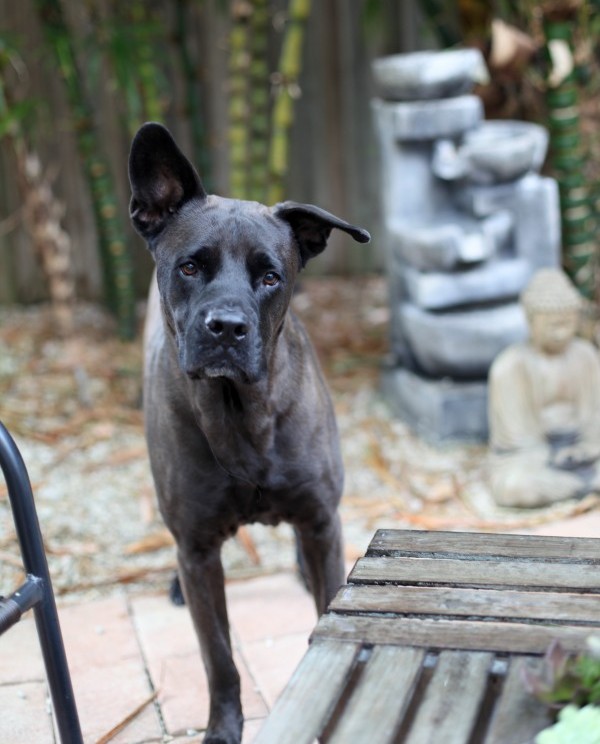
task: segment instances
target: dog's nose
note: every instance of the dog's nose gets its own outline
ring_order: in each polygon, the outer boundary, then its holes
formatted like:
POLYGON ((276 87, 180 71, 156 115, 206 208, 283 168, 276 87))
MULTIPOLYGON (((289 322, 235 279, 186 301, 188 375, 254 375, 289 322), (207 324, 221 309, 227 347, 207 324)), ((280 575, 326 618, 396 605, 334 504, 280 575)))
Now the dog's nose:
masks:
POLYGON ((248 333, 248 322, 246 317, 242 312, 231 310, 222 310, 220 311, 210 312, 207 316, 205 322, 206 327, 212 336, 220 341, 228 343, 237 343, 243 340, 248 333))

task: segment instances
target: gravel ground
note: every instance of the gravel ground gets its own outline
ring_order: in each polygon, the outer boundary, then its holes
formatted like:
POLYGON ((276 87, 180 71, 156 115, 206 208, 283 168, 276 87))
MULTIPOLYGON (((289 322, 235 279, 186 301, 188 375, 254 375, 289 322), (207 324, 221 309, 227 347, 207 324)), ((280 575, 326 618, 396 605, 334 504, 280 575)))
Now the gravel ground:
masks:
MULTIPOLYGON (((110 592, 127 583, 133 592, 167 584, 175 564, 173 546, 157 512, 143 435, 141 404, 141 341, 125 344, 114 339, 112 322, 98 306, 82 305, 77 307, 75 332, 66 340, 54 336, 47 306, 0 310, 0 418, 15 437, 29 470, 57 595, 76 600, 110 592)), ((373 278, 361 280, 305 279, 294 301, 315 343, 334 397, 346 466, 346 486, 342 509, 347 558, 351 560, 363 553, 374 531, 381 526, 432 529, 523 530, 538 523, 595 507, 597 497, 544 510, 520 511, 494 508, 485 483, 485 447, 455 445, 434 449, 415 437, 403 423, 393 418, 378 393, 379 368, 387 350, 387 295, 383 279, 373 278)), ((253 524, 224 546, 224 560, 228 576, 239 578, 291 567, 295 561, 291 530, 284 525, 274 529, 253 524)), ((9 593, 23 576, 5 485, 0 482, 0 593, 9 593)))

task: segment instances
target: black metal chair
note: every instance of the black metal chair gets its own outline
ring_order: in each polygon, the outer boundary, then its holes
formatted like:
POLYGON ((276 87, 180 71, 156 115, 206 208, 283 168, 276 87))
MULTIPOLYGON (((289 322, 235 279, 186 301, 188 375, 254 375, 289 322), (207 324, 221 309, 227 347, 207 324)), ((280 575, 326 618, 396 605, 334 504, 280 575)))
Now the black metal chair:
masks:
POLYGON ((0 466, 4 474, 27 580, 10 597, 0 597, 0 636, 18 622, 26 611, 33 609, 57 726, 62 744, 83 744, 83 740, 64 647, 52 585, 28 473, 18 448, 5 426, 0 421, 0 466))

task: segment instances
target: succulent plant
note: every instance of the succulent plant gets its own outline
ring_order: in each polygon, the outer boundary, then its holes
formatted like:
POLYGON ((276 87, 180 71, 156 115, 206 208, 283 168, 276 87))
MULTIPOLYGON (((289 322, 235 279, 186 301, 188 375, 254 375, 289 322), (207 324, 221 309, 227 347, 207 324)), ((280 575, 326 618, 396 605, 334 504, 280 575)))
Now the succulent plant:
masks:
POLYGON ((580 708, 574 705, 569 705, 562 709, 555 724, 541 732, 535 739, 535 744, 600 744, 600 707, 591 704, 580 708))
POLYGON ((535 739, 535 744, 600 744, 600 636, 591 636, 587 641, 587 652, 576 655, 568 653, 556 639, 551 643, 538 670, 523 666, 522 677, 526 689, 539 700, 555 711, 559 711, 556 723, 539 733, 535 739))

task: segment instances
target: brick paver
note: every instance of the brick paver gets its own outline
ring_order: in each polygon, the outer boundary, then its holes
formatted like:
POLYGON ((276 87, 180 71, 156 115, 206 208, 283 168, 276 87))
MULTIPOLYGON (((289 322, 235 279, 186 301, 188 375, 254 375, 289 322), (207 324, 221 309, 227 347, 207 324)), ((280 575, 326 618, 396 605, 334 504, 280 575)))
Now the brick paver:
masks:
MULTIPOLYGON (((172 606, 165 594, 130 597, 122 589, 112 597, 58 608, 85 744, 94 744, 155 693, 157 701, 149 703, 111 742, 115 744, 152 744, 167 741, 194 743, 201 742, 208 715, 208 689, 193 627, 187 609, 172 606)), ((246 720, 243 744, 250 744, 266 715, 306 649, 308 636, 317 619, 311 597, 293 575, 285 573, 227 585, 234 654, 242 679, 242 703, 246 720)), ((0 741, 15 744, 54 744, 44 670, 33 617, 29 615, 0 639, 0 741)))
POLYGON ((52 730, 52 720, 46 705, 47 693, 45 681, 0 685, 0 741, 13 744, 54 744, 54 738, 52 730))
MULTIPOLYGON (((156 692, 156 700, 150 703, 112 741, 116 744, 161 744, 166 741, 176 744, 200 744, 208 713, 208 688, 188 610, 172 606, 165 594, 129 598, 121 587, 114 596, 78 605, 58 608, 84 736, 85 744, 94 744, 156 692)), ((243 744, 251 744, 266 715, 306 651, 308 637, 317 620, 312 599, 293 574, 283 573, 227 584, 228 606, 236 661, 242 677, 242 702, 246 719, 243 744)), ((45 676, 33 620, 30 615, 0 639, 0 741, 15 744, 55 744, 47 700, 45 676)), ((600 534, 600 512, 595 511, 566 521, 540 526, 535 533, 596 537, 600 534)))

